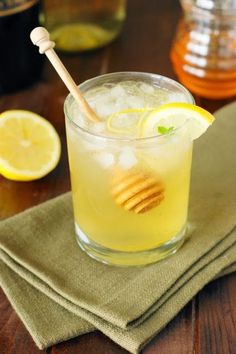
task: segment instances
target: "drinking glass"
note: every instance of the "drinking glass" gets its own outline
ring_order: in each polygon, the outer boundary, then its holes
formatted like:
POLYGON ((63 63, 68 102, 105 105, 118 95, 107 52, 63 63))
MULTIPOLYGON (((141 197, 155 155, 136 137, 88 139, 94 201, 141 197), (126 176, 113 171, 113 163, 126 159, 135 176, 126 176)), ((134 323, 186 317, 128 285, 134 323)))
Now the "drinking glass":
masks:
MULTIPOLYGON (((69 94, 65 102, 66 127, 73 202, 76 238, 81 248, 92 257, 104 263, 127 266, 132 265, 145 265, 161 259, 175 252, 183 243, 186 232, 190 177, 192 154, 192 141, 187 132, 187 122, 178 127, 174 134, 160 135, 149 137, 142 137, 112 136, 97 132, 81 125, 78 119, 80 112, 73 97, 69 94), (115 202, 112 188, 119 173, 123 174, 125 179, 141 174, 148 178, 152 178, 160 183, 161 187, 159 204, 147 211, 138 213, 136 209, 127 210, 115 202)), ((140 83, 149 87, 158 88, 168 93, 170 100, 194 103, 192 96, 183 86, 171 79, 158 75, 146 73, 124 72, 103 75, 89 80, 81 84, 79 88, 86 97, 86 93, 102 86, 111 87, 126 81, 132 86, 140 83)), ((105 97, 101 97, 101 108, 107 109, 107 103, 102 103, 105 97)), ((120 101, 123 98, 117 89, 120 101)))
POLYGON ((77 52, 95 49, 106 45, 118 36, 122 28, 126 15, 126 0, 60 0, 60 4, 58 4, 58 0, 44 0, 43 4, 45 23, 46 28, 49 30, 51 38, 56 44, 56 49, 65 52, 77 52))

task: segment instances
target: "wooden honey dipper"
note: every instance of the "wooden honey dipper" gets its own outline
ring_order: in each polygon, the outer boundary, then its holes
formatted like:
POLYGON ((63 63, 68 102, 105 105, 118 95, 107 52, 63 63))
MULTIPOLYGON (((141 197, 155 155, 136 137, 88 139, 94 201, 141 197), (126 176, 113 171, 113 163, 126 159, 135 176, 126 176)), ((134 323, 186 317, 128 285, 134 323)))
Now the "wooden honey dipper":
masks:
POLYGON ((117 171, 112 180, 112 188, 111 190, 113 198, 117 205, 122 206, 125 210, 130 211, 137 213, 143 213, 159 205, 164 198, 164 187, 163 183, 159 181, 155 178, 149 175, 145 174, 141 171, 129 171, 127 174, 127 171, 117 171))
MULTIPOLYGON (((159 205, 164 198, 164 187, 162 182, 158 181, 153 177, 145 174, 141 171, 140 172, 122 171, 115 171, 111 185, 111 193, 116 204, 128 211, 132 211, 136 213, 143 213, 159 205)), ((45 54, 48 58, 78 104, 81 110, 87 118, 94 122, 100 122, 102 121, 92 109, 85 99, 69 73, 59 58, 54 50, 55 43, 51 40, 48 31, 43 27, 37 27, 31 32, 30 37, 33 44, 38 46, 40 54, 45 54)))

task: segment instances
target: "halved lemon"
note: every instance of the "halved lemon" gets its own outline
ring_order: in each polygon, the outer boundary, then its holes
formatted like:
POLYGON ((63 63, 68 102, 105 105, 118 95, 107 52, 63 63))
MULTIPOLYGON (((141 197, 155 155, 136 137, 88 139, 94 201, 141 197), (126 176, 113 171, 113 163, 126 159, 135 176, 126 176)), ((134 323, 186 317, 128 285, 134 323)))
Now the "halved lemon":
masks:
POLYGON ((30 111, 22 110, 9 110, 0 114, 0 174, 9 179, 19 181, 28 181, 38 179, 44 176, 54 169, 59 160, 61 152, 61 145, 59 137, 54 127, 47 120, 36 114, 30 111))
POLYGON ((178 103, 174 102, 172 103, 168 103, 161 106, 153 111, 142 121, 141 128, 141 136, 145 137, 157 135, 161 128, 165 127, 167 132, 169 128, 173 132, 173 128, 177 128, 182 126, 187 122, 186 128, 192 140, 194 140, 201 136, 214 121, 214 116, 204 109, 198 106, 192 104, 186 103, 178 103))

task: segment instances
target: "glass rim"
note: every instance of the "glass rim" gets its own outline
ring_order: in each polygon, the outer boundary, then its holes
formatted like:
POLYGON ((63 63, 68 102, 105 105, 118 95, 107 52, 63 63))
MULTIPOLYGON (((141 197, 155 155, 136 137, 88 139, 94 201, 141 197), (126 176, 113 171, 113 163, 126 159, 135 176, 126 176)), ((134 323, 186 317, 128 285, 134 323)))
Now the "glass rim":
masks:
MULTIPOLYGON (((70 100, 75 100, 70 92, 66 98, 64 102, 64 109, 65 117, 69 122, 73 126, 84 134, 98 139, 110 141, 125 142, 141 142, 150 141, 166 137, 181 129, 187 122, 186 120, 183 124, 164 135, 162 134, 158 134, 153 136, 141 137, 133 137, 109 136, 102 134, 97 133, 83 127, 75 122, 71 117, 68 111, 68 107, 67 106, 71 103, 70 100)), ((178 88, 187 98, 187 103, 195 104, 195 101, 190 91, 181 84, 173 79, 167 77, 163 75, 145 72, 127 71, 123 71, 119 72, 114 72, 96 76, 87 80, 80 84, 78 86, 82 93, 87 92, 84 90, 84 86, 88 86, 99 80, 106 79, 108 83, 110 78, 121 77, 119 76, 134 76, 141 79, 143 77, 157 79, 167 82, 178 88)), ((89 89, 93 89, 92 85, 89 89)), ((132 78, 130 77, 130 81, 132 78)))

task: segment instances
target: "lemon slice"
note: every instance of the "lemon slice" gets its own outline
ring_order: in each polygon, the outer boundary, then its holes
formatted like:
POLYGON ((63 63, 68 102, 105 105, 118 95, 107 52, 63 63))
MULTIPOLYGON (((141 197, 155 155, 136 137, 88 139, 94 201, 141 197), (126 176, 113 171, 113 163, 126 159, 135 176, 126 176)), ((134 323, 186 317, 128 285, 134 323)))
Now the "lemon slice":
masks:
POLYGON ((47 120, 32 112, 23 110, 9 110, 0 114, 0 174, 9 179, 19 181, 28 181, 41 178, 53 170, 59 161, 61 150, 61 146, 59 137, 55 129, 47 120))
POLYGON ((198 106, 192 104, 186 103, 174 103, 168 103, 161 106, 150 113, 142 122, 141 131, 141 135, 144 137, 157 135, 160 132, 160 128, 166 128, 166 130, 170 129, 171 133, 176 128, 183 126, 187 123, 186 128, 192 140, 194 140, 201 136, 214 121, 214 116, 204 109, 198 106))
POLYGON ((109 42, 112 38, 114 34, 96 25, 91 24, 87 23, 82 23, 80 24, 70 24, 62 26, 56 29, 51 33, 51 37, 56 43, 57 48, 66 51, 73 51, 89 49, 95 48, 104 42, 109 42))
POLYGON ((139 131, 141 123, 145 116, 145 115, 149 113, 152 109, 148 108, 128 108, 130 109, 125 109, 114 113, 110 115, 107 119, 107 130, 113 133, 122 134, 127 134, 134 133, 138 130, 139 131))

